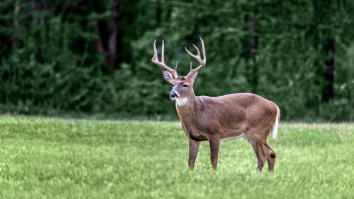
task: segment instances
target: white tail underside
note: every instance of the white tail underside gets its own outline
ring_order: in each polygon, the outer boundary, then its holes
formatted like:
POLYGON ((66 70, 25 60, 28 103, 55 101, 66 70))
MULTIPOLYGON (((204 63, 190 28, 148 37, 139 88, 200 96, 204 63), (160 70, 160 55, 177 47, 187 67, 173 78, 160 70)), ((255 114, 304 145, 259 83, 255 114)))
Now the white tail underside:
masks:
POLYGON ((271 131, 272 133, 272 138, 275 139, 276 139, 277 133, 278 133, 279 119, 279 109, 277 106, 277 113, 274 124, 271 131))

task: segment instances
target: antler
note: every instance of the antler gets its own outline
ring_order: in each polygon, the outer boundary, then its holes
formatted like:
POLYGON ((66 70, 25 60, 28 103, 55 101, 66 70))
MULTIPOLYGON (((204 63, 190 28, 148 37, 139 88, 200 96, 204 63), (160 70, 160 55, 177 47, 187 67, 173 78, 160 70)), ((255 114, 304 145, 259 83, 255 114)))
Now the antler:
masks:
POLYGON ((162 69, 170 72, 174 77, 175 78, 179 77, 178 76, 177 72, 178 62, 176 64, 175 69, 173 69, 169 67, 166 64, 165 66, 164 59, 164 41, 162 41, 162 45, 161 58, 161 63, 158 59, 158 56, 156 48, 156 40, 155 40, 153 45, 154 51, 154 56, 152 58, 152 62, 157 65, 161 67, 162 69))
POLYGON ((204 43, 202 39, 203 38, 200 38, 201 42, 202 51, 203 55, 203 59, 202 60, 201 55, 199 49, 193 43, 193 45, 197 52, 197 55, 195 55, 188 51, 186 47, 185 48, 186 52, 191 56, 197 60, 200 65, 197 68, 193 69, 192 68, 192 63, 190 66, 190 71, 186 77, 184 78, 189 79, 191 77, 205 66, 206 62, 206 55, 205 50, 204 43))

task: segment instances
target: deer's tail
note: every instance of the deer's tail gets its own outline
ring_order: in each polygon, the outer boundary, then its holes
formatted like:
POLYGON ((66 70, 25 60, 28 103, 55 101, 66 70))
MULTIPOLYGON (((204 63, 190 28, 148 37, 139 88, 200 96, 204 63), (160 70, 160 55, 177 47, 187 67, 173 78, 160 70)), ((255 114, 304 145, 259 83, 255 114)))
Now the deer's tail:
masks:
POLYGON ((278 106, 276 106, 277 110, 277 113, 274 124, 273 125, 271 132, 272 132, 272 138, 275 139, 276 139, 276 138, 278 131, 280 116, 280 110, 278 106))

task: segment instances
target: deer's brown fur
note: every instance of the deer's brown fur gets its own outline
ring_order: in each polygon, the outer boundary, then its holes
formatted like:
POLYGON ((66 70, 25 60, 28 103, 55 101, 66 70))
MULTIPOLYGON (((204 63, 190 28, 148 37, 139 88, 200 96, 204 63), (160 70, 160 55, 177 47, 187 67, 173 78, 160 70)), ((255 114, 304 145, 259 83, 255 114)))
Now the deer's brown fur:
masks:
POLYGON ((256 154, 258 162, 257 170, 261 171, 266 161, 268 161, 268 166, 270 171, 274 170, 276 154, 267 143, 267 138, 276 122, 279 121, 280 115, 279 109, 275 103, 255 94, 249 93, 238 93, 225 95, 216 97, 200 96, 195 96, 193 88, 194 81, 199 70, 205 66, 206 58, 203 40, 201 40, 202 46, 203 60, 197 47, 196 47, 198 55, 192 55, 188 50, 187 52, 199 62, 200 66, 193 70, 191 66, 191 72, 186 76, 178 76, 176 69, 174 70, 165 65, 163 61, 159 62, 157 58, 156 48, 154 43, 154 52, 153 62, 163 68, 164 78, 170 83, 174 85, 170 97, 177 101, 182 99, 183 103, 176 103, 177 112, 186 135, 189 139, 189 158, 188 165, 193 170, 199 147, 200 142, 208 140, 210 144, 212 169, 216 169, 217 165, 220 140, 242 136, 250 142, 256 154))

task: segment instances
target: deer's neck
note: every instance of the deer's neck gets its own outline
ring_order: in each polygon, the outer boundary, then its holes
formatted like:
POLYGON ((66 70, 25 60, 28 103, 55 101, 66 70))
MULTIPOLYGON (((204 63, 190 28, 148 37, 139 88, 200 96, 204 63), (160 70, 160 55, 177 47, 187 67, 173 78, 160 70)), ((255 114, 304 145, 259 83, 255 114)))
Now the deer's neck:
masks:
POLYGON ((195 111, 196 108, 198 103, 198 98, 194 95, 194 91, 192 94, 185 98, 182 98, 176 99, 176 107, 178 115, 182 123, 186 124, 187 123, 193 122, 195 117, 196 112, 195 111))

